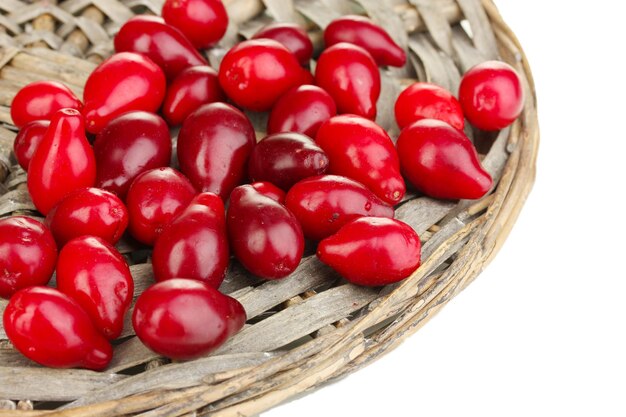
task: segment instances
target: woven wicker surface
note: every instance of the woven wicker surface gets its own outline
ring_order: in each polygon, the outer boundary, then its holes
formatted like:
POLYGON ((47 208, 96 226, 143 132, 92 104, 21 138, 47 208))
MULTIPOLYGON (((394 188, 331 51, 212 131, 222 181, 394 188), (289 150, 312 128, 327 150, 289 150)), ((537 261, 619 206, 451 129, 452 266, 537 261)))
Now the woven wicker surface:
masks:
MULTIPOLYGON (((393 38, 410 52, 410 60, 404 69, 384 70, 378 121, 395 138, 398 134, 393 117, 393 102, 403 87, 414 80, 432 81, 456 92, 462 72, 480 61, 499 58, 511 64, 521 73, 527 99, 522 117, 510 128, 490 137, 468 130, 483 158, 483 164, 498 183, 491 194, 479 201, 445 202, 411 194, 400 204, 396 217, 412 225, 423 240, 423 264, 410 278, 399 284, 378 289, 356 287, 346 283, 313 256, 306 256, 295 273, 286 280, 263 282, 249 276, 234 262, 221 289, 243 303, 250 319, 243 330, 211 356, 191 362, 171 363, 148 350, 137 340, 129 323, 116 345, 113 362, 105 372, 45 369, 24 358, 11 347, 0 324, 0 416, 14 413, 13 409, 27 410, 17 415, 103 416, 145 413, 150 416, 205 415, 254 415, 302 392, 348 374, 388 352, 424 324, 483 270, 504 242, 532 186, 539 137, 534 90, 530 70, 518 42, 490 0, 225 0, 232 23, 221 45, 206 53, 215 68, 228 48, 272 20, 291 21, 306 25, 317 47, 321 47, 321 29, 338 15, 350 13, 367 14, 390 31, 393 38)), ((27 2, 12 0, 0 0, 0 217, 22 214, 38 217, 26 188, 26 175, 16 163, 11 149, 16 130, 11 124, 9 105, 18 88, 34 80, 51 79, 63 81, 79 95, 91 69, 113 52, 111 38, 126 20, 137 13, 159 13, 162 0, 79 0, 27 2)), ((129 240, 117 245, 131 264, 137 295, 153 282, 149 256, 129 240)), ((265 115, 250 114, 259 135, 263 134, 265 115)), ((0 300, 0 313, 7 302, 0 300)))

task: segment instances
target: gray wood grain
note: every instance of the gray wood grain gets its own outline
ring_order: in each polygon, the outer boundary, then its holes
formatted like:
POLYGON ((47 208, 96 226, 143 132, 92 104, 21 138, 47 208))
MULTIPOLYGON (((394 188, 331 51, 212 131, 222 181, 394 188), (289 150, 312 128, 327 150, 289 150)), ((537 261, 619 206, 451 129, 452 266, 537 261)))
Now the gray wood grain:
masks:
POLYGON ((341 14, 335 10, 328 7, 324 4, 322 0, 296 0, 295 7, 300 13, 309 19, 319 27, 322 28, 326 27, 331 21, 341 16, 341 14))
POLYGON ((498 59, 499 56, 497 44, 491 25, 484 9, 481 5, 479 0, 457 0, 458 3, 465 17, 469 22, 471 28, 474 44, 478 50, 482 52, 489 59, 498 59))
POLYGON ((471 39, 463 29, 459 26, 454 26, 452 33, 452 45, 454 49, 460 65, 463 72, 465 72, 475 65, 476 65, 489 59, 487 55, 475 48, 471 39))
POLYGON ((345 285, 330 289, 305 300, 300 303, 281 311, 266 319, 242 331, 231 339, 218 350, 217 354, 251 352, 259 352, 275 350, 315 331, 342 318, 366 305, 377 297, 379 290, 351 285, 345 285), (284 325, 289 322, 289 326, 284 325))
POLYGON ((127 376, 123 375, 72 369, 51 369, 31 367, 27 368, 11 367, 13 368, 0 367, 0 398, 16 399, 23 399, 26 393, 29 400, 54 401, 70 401, 85 395, 89 392, 109 385, 127 378, 127 376))
POLYGON ((101 402, 127 396, 154 389, 170 389, 183 388, 201 384, 208 375, 258 365, 272 358, 276 354, 262 353, 245 353, 231 355, 213 356, 188 362, 177 363, 161 366, 121 380, 93 391, 72 402, 60 408, 64 409, 101 402))
POLYGON ((447 54, 451 56, 453 55, 452 41, 452 34, 450 24, 445 15, 440 12, 441 2, 437 0, 409 0, 410 3, 416 7, 430 34, 436 45, 447 54))
POLYGON ((437 200, 427 197, 422 197, 407 202, 401 206, 396 211, 395 218, 408 224, 420 235, 443 218, 457 205, 453 202, 437 200))
POLYGON ((293 0, 263 0, 263 2, 267 8, 267 12, 273 17, 275 21, 282 22, 286 22, 297 23, 301 22, 301 18, 296 12, 294 8, 293 0))
POLYGON ((426 81, 435 83, 451 91, 457 91, 460 80, 460 74, 452 59, 448 56, 440 53, 432 44, 426 34, 415 34, 410 37, 409 43, 409 47, 416 53, 424 67, 426 74, 426 81))
POLYGON ((312 256, 302 261, 294 273, 290 276, 282 280, 268 281, 238 297, 237 294, 232 294, 243 304, 249 319, 255 317, 261 313, 291 298, 308 290, 313 289, 332 282, 339 277, 332 269, 325 265, 314 256, 312 256))

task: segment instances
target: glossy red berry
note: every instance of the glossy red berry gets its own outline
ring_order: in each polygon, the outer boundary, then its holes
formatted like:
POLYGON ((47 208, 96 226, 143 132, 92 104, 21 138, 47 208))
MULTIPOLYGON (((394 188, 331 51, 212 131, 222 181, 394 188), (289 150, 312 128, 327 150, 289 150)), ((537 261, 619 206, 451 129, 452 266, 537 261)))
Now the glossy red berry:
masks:
POLYGON ((32 121, 41 120, 50 120, 55 113, 60 110, 66 108, 72 108, 80 111, 83 106, 81 102, 76 96, 68 87, 61 83, 53 81, 38 81, 29 84, 20 89, 13 99, 11 105, 11 117, 15 126, 21 127, 32 121))
POLYGON ((86 129, 91 133, 98 133, 113 119, 127 112, 139 110, 150 112, 156 112, 161 106, 165 93, 166 83, 163 71, 152 61, 146 56, 128 52, 124 52, 113 55, 98 66, 91 74, 86 83, 84 93, 85 106, 83 112, 85 116, 86 129))
POLYGON ((314 240, 321 240, 337 232, 343 225, 356 218, 366 216, 387 217, 391 219, 394 215, 394 209, 379 198, 363 185, 346 177, 331 175, 325 175, 306 179, 294 185, 287 194, 285 206, 295 215, 302 227, 305 237, 314 240))
POLYGON ((166 23, 180 30, 197 49, 202 49, 207 48, 218 42, 224 35, 227 29, 229 20, 227 12, 221 0, 166 0, 162 9, 162 15, 166 23))
POLYGON ((0 219, 0 298, 9 298, 20 289, 37 285, 47 285, 53 273, 57 257, 57 247, 50 231, 39 222, 23 215, 0 219))
POLYGON ((224 101, 225 97, 219 84, 217 71, 208 66, 196 66, 183 70, 180 73, 169 86, 165 98, 162 110, 163 115, 171 126, 180 125, 188 115, 204 104, 224 101))
POLYGON ((115 37, 114 42, 116 52, 132 52, 144 55, 161 68, 168 80, 172 80, 183 70, 189 67, 201 65, 208 65, 206 59, 202 57, 187 38, 176 27, 166 24, 162 17, 144 15, 140 15, 132 18, 123 25, 115 37))
POLYGON ((398 67, 404 66, 406 62, 406 53, 390 36, 383 28, 377 25, 365 16, 349 15, 335 19, 328 25, 324 31, 324 39, 326 48, 341 42, 345 42, 360 46, 370 53, 378 65, 384 66, 388 65, 398 67))
POLYGON ((174 279, 158 283, 148 288, 137 300, 132 319, 133 326, 139 339, 149 348, 159 354, 178 360, 190 360, 210 353, 219 347, 242 328, 246 320, 246 314, 243 307, 238 301, 199 281, 184 279, 174 279))
POLYGON ((164 120, 156 114, 140 111, 132 111, 124 114, 111 120, 102 131, 98 134, 94 143, 94 150, 97 166, 96 186, 114 193, 124 199, 133 180, 141 173, 152 169, 170 166, 172 147, 170 133, 168 127, 164 120))
POLYGON ((132 183, 127 196, 126 201, 129 214, 129 231, 134 238, 143 243, 153 245, 157 238, 168 224, 187 207, 196 194, 194 187, 184 175, 171 168, 158 168, 140 174, 132 183))
POLYGON ((111 244, 117 243, 124 233, 129 222, 127 209, 122 201, 115 195, 107 191, 96 188, 83 188, 75 191, 70 194, 53 207, 46 217, 45 223, 50 229, 57 243, 61 247, 71 240, 84 235, 89 235, 101 238, 111 244))
POLYGON ((304 135, 296 133, 277 133, 266 137, 258 142, 251 154, 248 166, 248 173, 251 181, 268 181, 284 190, 288 190, 296 183, 303 179, 325 173, 329 165, 329 160, 325 152, 310 138, 304 135))
POLYGON ((235 189, 231 195, 227 216, 228 236, 235 256, 247 270, 257 276, 267 279, 278 279, 286 277, 296 269, 302 257, 304 249, 304 239, 301 227, 296 218, 289 210, 271 198, 259 193, 250 185, 243 185, 235 189))
POLYGON ((337 111, 335 103, 332 97, 324 90, 316 86, 310 85, 303 85, 290 90, 284 94, 275 104, 270 113, 268 121, 267 130, 268 134, 287 132, 301 133, 314 138, 321 125, 327 120, 336 115, 337 111))
POLYGON ((15 348, 28 358, 44 366, 60 368, 80 367, 99 371, 105 369, 112 357, 112 347, 108 342, 95 328, 88 315, 77 302, 59 291, 51 288, 37 286, 21 290, 13 296, 6 307, 3 317, 3 325, 9 339, 15 348))
POLYGON ((503 129, 513 123, 519 116, 523 110, 524 98, 524 91, 518 74, 510 65, 499 61, 488 61, 477 65, 466 72, 461 81, 459 89, 459 99, 465 115, 471 124, 483 130, 491 131, 503 129))
POLYGON ((229 262, 230 251, 227 239, 224 204, 219 196, 211 193, 202 193, 195 197, 187 208, 166 227, 156 240, 153 252, 153 269, 156 282, 181 277, 202 281, 215 288, 219 288, 224 278, 229 262))
POLYGON ((403 173, 407 180, 424 193, 432 197, 440 199, 477 199, 483 197, 490 189, 492 185, 492 178, 481 166, 476 150, 470 140, 461 132, 442 121, 430 119, 424 119, 409 126, 403 130, 396 143, 403 173))
POLYGON ((222 103, 211 103, 200 107, 188 116, 179 132, 177 152, 181 170, 191 181, 198 191, 216 193, 226 201, 232 190, 244 180, 249 156, 256 142, 256 138, 253 126, 247 117, 240 111, 232 106, 222 103))
POLYGON ((463 130, 465 124, 464 119, 463 111, 459 102, 451 93, 442 87, 431 83, 421 82, 416 82, 405 89, 399 96, 395 105, 395 115, 398 126, 402 129, 407 126, 419 120, 426 119, 435 119, 443 121, 449 124, 459 130, 463 130))
POLYGON ((35 151, 41 142, 50 124, 49 120, 35 120, 24 125, 19 131, 14 140, 14 153, 18 163, 25 171, 28 171, 28 167, 35 151))
POLYGON ((419 236, 410 226, 398 220, 383 218, 366 217, 357 219, 345 225, 335 234, 321 241, 318 247, 317 254, 320 260, 330 266, 346 279, 354 284, 368 286, 381 286, 401 281, 413 273, 420 266, 421 246, 419 236))
POLYGON ((27 181, 29 191, 34 204, 39 211, 45 215, 59 202, 72 192, 80 188, 93 186, 96 178, 96 164, 93 151, 85 135, 83 116, 75 109, 62 109, 54 115, 43 139, 34 154, 29 166, 29 173, 27 181))
POLYGON ((242 42, 230 49, 221 62, 219 73, 219 81, 224 91, 233 102, 239 106, 254 111, 268 111, 282 95, 292 88, 301 85, 304 80, 303 74, 305 70, 300 65, 294 54, 279 42, 269 39, 255 39, 242 42))
POLYGON ((282 44, 295 55, 301 66, 308 66, 313 54, 313 45, 305 29, 299 25, 290 23, 281 23, 277 22, 266 26, 253 35, 252 39, 258 39, 263 38, 268 39, 272 39, 282 44))
POLYGON ((392 205, 397 204, 404 196, 406 189, 404 181, 400 173, 400 166, 398 156, 393 143, 385 130, 372 121, 359 116, 351 115, 341 115, 332 118, 321 126, 316 137, 316 143, 327 153, 330 163, 328 172, 354 179, 367 187, 383 200, 392 205))
POLYGON ((380 94, 381 86, 381 80, 379 70, 370 54, 361 47, 346 43, 338 43, 325 50, 321 55, 317 64, 315 75, 317 85, 327 91, 333 98, 337 106, 338 113, 345 113, 358 115, 374 120, 377 113, 376 105, 380 94))
POLYGON ((251 186, 259 193, 274 200, 280 204, 285 205, 286 192, 269 182, 260 181, 262 182, 252 182, 251 186))
POLYGON ((134 288, 134 283, 127 263, 117 250, 109 243, 97 237, 91 236, 82 236, 68 242, 59 253, 58 261, 56 270, 57 288, 77 302, 87 313, 98 331, 107 339, 113 340, 119 337, 122 331, 124 323, 124 317, 131 305, 134 288))

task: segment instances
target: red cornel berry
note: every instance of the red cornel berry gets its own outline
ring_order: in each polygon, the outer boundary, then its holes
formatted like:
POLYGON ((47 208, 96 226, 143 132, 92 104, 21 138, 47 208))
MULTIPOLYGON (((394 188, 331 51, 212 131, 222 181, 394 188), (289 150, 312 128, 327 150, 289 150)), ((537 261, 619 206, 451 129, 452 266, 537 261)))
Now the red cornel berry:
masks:
POLYGON ((19 165, 26 171, 28 171, 29 164, 35 151, 43 139, 50 124, 49 120, 35 120, 24 125, 19 131, 14 140, 14 153, 19 165))
POLYGON ((267 130, 268 134, 287 132, 301 133, 314 138, 321 125, 330 118, 336 115, 337 111, 335 103, 332 97, 324 90, 319 87, 312 85, 302 85, 287 92, 278 100, 272 109, 268 119, 267 130))
POLYGON ((305 81, 304 70, 300 65, 294 54, 283 45, 273 39, 255 39, 242 42, 229 50, 222 60, 219 71, 219 81, 224 91, 235 104, 244 108, 255 111, 268 111, 282 95, 292 88, 300 85, 305 81))
POLYGON ((423 82, 417 82, 406 88, 398 97, 395 106, 395 115, 398 126, 402 129, 414 122, 424 119, 436 119, 444 121, 459 130, 463 130, 465 124, 463 111, 459 102, 451 93, 442 87, 434 84, 423 82))
POLYGON ((144 172, 135 179, 130 187, 126 200, 129 216, 129 231, 134 238, 143 243, 153 245, 157 238, 171 221, 186 208, 196 194, 194 187, 188 179, 181 173, 172 168, 165 167, 144 172))
POLYGON ((338 113, 356 114, 372 120, 376 118, 377 111, 376 106, 381 90, 381 79, 378 67, 370 54, 364 49, 358 46, 347 43, 338 43, 325 50, 319 58, 315 72, 315 78, 317 85, 327 91, 333 98, 337 106, 338 113))
POLYGON ((523 110, 524 98, 523 86, 517 73, 510 65, 499 61, 487 61, 472 68, 463 76, 459 89, 459 99, 465 115, 472 125, 484 130, 491 131, 503 129, 513 123, 519 116, 523 110))
POLYGON ((304 239, 302 229, 295 216, 286 208, 271 198, 261 194, 250 185, 243 185, 232 191, 227 216, 227 226, 229 238, 234 254, 244 267, 255 275, 267 279, 278 279, 286 277, 296 269, 302 257, 304 249, 304 239))
POLYGON ((161 355, 178 360, 191 360, 210 353, 218 348, 242 328, 246 320, 246 313, 242 305, 236 300, 201 282, 187 279, 172 279, 155 284, 143 292, 137 300, 132 319, 133 326, 138 337, 148 348, 161 355))
POLYGON ((247 162, 256 142, 256 138, 253 126, 245 114, 233 106, 223 103, 211 103, 202 106, 188 116, 185 120, 179 133, 177 154, 181 170, 189 179, 199 192, 211 192, 219 195, 223 200, 227 200, 232 190, 245 179, 247 162))
POLYGON ((133 180, 142 173, 153 169, 170 166, 172 145, 168 126, 162 118, 155 114, 142 111, 132 111, 124 114, 110 121, 106 126, 97 136, 93 146, 97 164, 97 172, 96 185, 101 188, 114 193, 124 199, 133 180))
POLYGON ((391 139, 384 129, 371 120, 356 115, 342 115, 331 118, 321 126, 316 137, 316 143, 324 150, 330 162, 328 173, 342 175, 360 182, 366 186, 380 198, 391 205, 397 204, 404 196, 406 189, 404 181, 400 173, 400 164, 396 150, 391 139))
POLYGON ((21 290, 13 296, 6 307, 3 317, 3 323, 7 336, 16 349, 28 358, 44 366, 60 368, 80 367, 99 371, 105 369, 112 357, 112 347, 104 337, 98 332, 87 314, 75 300, 53 288, 35 286, 21 290))
POLYGON ((59 290, 73 299, 87 312, 98 331, 109 340, 113 340, 120 336, 124 323, 124 317, 129 308, 133 297, 134 283, 128 265, 122 256, 112 245, 97 237, 91 236, 82 236, 68 242, 60 252, 56 269, 57 286, 59 290))
POLYGON ((50 120, 55 113, 60 110, 66 108, 72 108, 80 111, 84 105, 81 102, 69 88, 61 83, 53 81, 38 81, 29 84, 20 89, 12 101, 11 106, 11 117, 15 126, 21 127, 30 122, 37 120, 50 120))
POLYGON ((419 236, 409 225, 395 219, 364 217, 355 220, 345 225, 335 234, 321 241, 318 247, 317 255, 321 261, 335 269, 339 274, 352 283, 365 286, 381 286, 397 282, 406 278, 418 268, 420 264, 421 246, 419 236))
POLYGON ((53 207, 46 217, 45 223, 50 229, 60 247, 72 239, 85 235, 97 236, 112 244, 117 243, 124 233, 129 222, 127 209, 123 202, 115 195, 107 191, 96 188, 83 188, 75 191, 70 194, 53 207))
POLYGON ((166 227, 156 240, 153 253, 153 269, 156 282, 183 276, 187 278, 201 281, 217 289, 224 279, 229 262, 230 251, 227 236, 224 204, 219 196, 212 193, 201 193, 195 197, 184 211, 166 227))
POLYGON ((470 140, 461 132, 442 121, 430 119, 423 119, 409 126, 403 130, 396 144, 404 176, 419 190, 432 197, 440 199, 478 199, 484 196, 490 189, 492 185, 492 178, 481 166, 476 150, 470 140))
POLYGON ((273 184, 269 182, 259 181, 261 182, 255 182, 251 184, 254 189, 261 194, 274 200, 283 206, 285 203, 286 193, 281 189, 277 187, 273 184))
POLYGON ((39 222, 23 215, 0 219, 0 297, 8 299, 18 290, 35 285, 47 285, 53 273, 57 257, 57 247, 50 231, 39 222))
POLYGON ((207 48, 218 42, 224 35, 227 29, 229 20, 227 12, 221 0, 166 0, 162 9, 162 15, 166 23, 180 30, 191 42, 195 48, 202 49, 207 48))
POLYGON ((183 70, 173 81, 169 86, 164 101, 162 111, 165 118, 171 126, 181 125, 188 115, 204 104, 215 102, 220 102, 226 100, 219 84, 217 72, 212 68, 208 66, 197 66, 183 70))
POLYGON ((208 64, 191 43, 178 29, 165 23, 161 17, 144 15, 140 15, 132 18, 125 23, 115 37, 114 42, 116 52, 132 52, 144 55, 161 68, 168 80, 172 80, 183 70, 189 67, 208 64))
POLYGON ((334 45, 341 42, 345 42, 357 45, 367 50, 372 56, 378 65, 386 65, 398 67, 402 67, 406 62, 406 53, 390 36, 383 28, 375 24, 369 19, 363 16, 353 15, 347 15, 334 20, 328 25, 324 31, 324 40, 327 47, 334 45))
POLYGON ((248 165, 248 173, 252 181, 268 181, 286 191, 299 181, 309 177, 324 174, 328 168, 329 162, 327 155, 312 139, 304 135, 296 133, 277 133, 266 137, 257 143, 251 154, 248 165))
POLYGON ((273 23, 264 27, 253 35, 252 39, 258 39, 262 38, 275 40, 282 44, 294 54, 302 66, 308 66, 310 62, 313 52, 313 45, 305 29, 296 24, 286 23, 273 23))
POLYGON ((29 166, 29 173, 27 181, 29 191, 36 208, 45 216, 59 202, 73 191, 80 188, 94 186, 96 177, 96 163, 94 153, 85 135, 85 129, 82 115, 75 109, 62 109, 54 115, 43 139, 34 154, 29 166))
POLYGON ((135 53, 124 52, 113 55, 98 66, 90 75, 85 85, 84 95, 85 103, 84 111, 86 127, 90 133, 98 133, 106 126, 108 122, 126 112, 138 110, 150 112, 156 112, 161 106, 166 91, 166 81, 162 70, 151 60, 146 56, 135 53))
POLYGON ((323 175, 305 179, 295 184, 289 191, 286 198, 286 207, 296 216, 302 227, 305 237, 314 240, 321 240, 335 233, 348 222, 356 218, 364 216, 372 216, 394 218, 394 208, 384 202, 362 184, 345 177, 333 175, 323 175))

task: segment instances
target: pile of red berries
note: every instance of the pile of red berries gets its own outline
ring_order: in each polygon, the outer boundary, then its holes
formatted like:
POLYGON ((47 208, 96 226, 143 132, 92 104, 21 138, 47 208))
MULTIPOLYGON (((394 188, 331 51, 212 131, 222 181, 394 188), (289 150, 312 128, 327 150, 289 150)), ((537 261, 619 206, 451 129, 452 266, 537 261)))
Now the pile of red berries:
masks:
POLYGON ((492 178, 482 167, 472 143, 463 133, 465 118, 479 129, 496 130, 512 124, 523 108, 522 86, 514 69, 501 62, 489 62, 476 66, 464 75, 457 100, 449 91, 428 83, 414 83, 398 97, 395 109, 397 122, 402 131, 396 143, 374 121, 381 83, 379 66, 404 66, 407 56, 383 29, 364 17, 348 16, 333 21, 324 31, 325 49, 318 58, 314 75, 308 70, 314 48, 304 28, 288 24, 272 24, 226 53, 217 72, 196 49, 212 47, 225 33, 229 19, 220 0, 167 0, 162 17, 140 16, 130 19, 115 36, 115 54, 100 64, 87 80, 82 101, 60 82, 35 82, 21 89, 12 102, 11 115, 19 131, 15 141, 15 157, 28 174, 28 189, 35 207, 45 216, 45 224, 23 216, 0 219, 0 297, 10 299, 3 316, 7 336, 24 355, 46 366, 104 369, 112 357, 111 341, 119 337, 133 298, 134 284, 128 265, 114 246, 125 233, 153 248, 152 263, 156 283, 138 296, 132 317, 135 333, 154 352, 176 359, 192 359, 213 351, 243 327, 247 315, 240 303, 218 291, 233 255, 250 273, 268 280, 288 277, 300 264, 306 239, 318 242, 317 256, 354 284, 378 286, 401 281, 416 270, 420 262, 420 239, 411 227, 394 219, 394 207, 405 197, 405 179, 425 195, 443 199, 478 199, 492 188, 492 178), (242 110, 269 112, 268 135, 258 142, 253 126, 242 110), (180 125, 175 164, 181 171, 171 168, 172 150, 169 128, 180 125), (46 287, 56 269, 56 289, 46 287))

